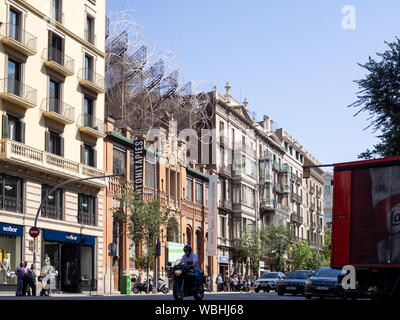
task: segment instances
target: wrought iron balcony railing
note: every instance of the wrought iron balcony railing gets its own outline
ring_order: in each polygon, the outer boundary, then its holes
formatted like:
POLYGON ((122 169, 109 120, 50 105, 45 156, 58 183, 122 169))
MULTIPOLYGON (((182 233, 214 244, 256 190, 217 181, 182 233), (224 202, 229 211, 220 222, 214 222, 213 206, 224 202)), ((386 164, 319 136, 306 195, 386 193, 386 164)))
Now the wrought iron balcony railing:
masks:
POLYGON ((57 119, 54 120, 59 120, 63 122, 65 124, 73 123, 75 118, 75 108, 57 99, 51 98, 47 98, 42 101, 42 107, 41 105, 42 110, 46 113, 49 113, 56 114, 57 119))
POLYGON ((37 90, 31 87, 26 85, 20 81, 13 78, 6 78, 0 80, 0 94, 3 99, 10 100, 13 102, 26 108, 33 107, 37 104, 37 90))
POLYGON ((51 47, 49 48, 45 48, 42 55, 42 58, 47 61, 46 66, 47 66, 61 73, 65 76, 72 75, 74 72, 74 59, 68 56, 62 51, 56 48, 51 47), (54 63, 57 65, 52 65, 49 63, 54 63))
POLYGON ((0 25, 0 33, 2 37, 2 41, 5 45, 9 46, 18 51, 28 56, 36 54, 37 50, 37 38, 17 25, 9 23, 0 25))

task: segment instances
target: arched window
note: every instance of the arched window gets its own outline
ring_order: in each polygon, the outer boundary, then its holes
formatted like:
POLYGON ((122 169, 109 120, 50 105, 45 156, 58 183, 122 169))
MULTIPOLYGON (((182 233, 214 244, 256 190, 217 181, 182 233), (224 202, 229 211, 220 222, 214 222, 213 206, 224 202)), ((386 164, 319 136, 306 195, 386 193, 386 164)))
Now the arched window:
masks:
POLYGON ((169 223, 167 230, 167 240, 168 242, 172 242, 179 243, 179 227, 178 223, 175 218, 170 218, 169 223))
POLYGON ((192 234, 191 229, 192 228, 188 227, 186 229, 186 244, 193 246, 192 245, 192 234))

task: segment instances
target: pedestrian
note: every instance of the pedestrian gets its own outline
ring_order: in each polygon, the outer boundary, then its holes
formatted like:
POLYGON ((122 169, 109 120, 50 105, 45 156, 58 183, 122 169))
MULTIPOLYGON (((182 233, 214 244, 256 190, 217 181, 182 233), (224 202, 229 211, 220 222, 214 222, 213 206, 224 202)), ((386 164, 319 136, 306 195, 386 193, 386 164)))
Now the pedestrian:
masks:
MULTIPOLYGON (((36 296, 36 274, 35 265, 33 264, 32 263, 30 269, 28 269, 28 282, 29 286, 32 290, 32 296, 36 296)), ((28 291, 28 296, 29 294, 29 289, 28 291)))
POLYGON ((224 291, 227 292, 228 292, 229 288, 229 281, 228 277, 225 276, 224 283, 224 291))
POLYGON ((223 291, 223 281, 222 276, 220 273, 217 278, 217 291, 219 292, 223 291))
MULTIPOLYGON (((22 268, 24 272, 23 284, 22 293, 23 296, 27 296, 26 295, 28 288, 28 272, 27 261, 25 261, 23 262, 23 266, 22 268)), ((30 296, 30 293, 29 294, 30 296)))
POLYGON ((254 286, 253 286, 255 279, 253 273, 249 278, 249 283, 250 291, 254 291, 254 286))
POLYGON ((24 273, 23 268, 24 264, 22 261, 16 269, 15 272, 17 276, 17 281, 16 296, 22 296, 23 284, 24 277, 24 273))

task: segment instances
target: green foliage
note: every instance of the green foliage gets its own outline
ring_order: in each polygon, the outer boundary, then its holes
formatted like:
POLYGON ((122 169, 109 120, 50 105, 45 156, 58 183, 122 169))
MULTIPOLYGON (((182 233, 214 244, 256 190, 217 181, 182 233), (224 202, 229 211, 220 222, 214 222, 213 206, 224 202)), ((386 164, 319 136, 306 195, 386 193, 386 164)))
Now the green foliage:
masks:
POLYGON ((236 262, 247 262, 248 259, 250 259, 250 266, 254 274, 258 272, 259 265, 259 261, 265 249, 266 241, 265 242, 266 232, 264 227, 257 228, 253 226, 247 228, 243 233, 241 239, 236 239, 234 248, 232 250, 233 260, 236 262))
POLYGON ((306 241, 302 241, 298 243, 294 243, 290 244, 289 251, 289 255, 293 261, 291 269, 293 270, 300 269, 307 269, 306 265, 307 265, 310 260, 312 259, 312 255, 313 253, 311 248, 306 241))
POLYGON ((278 226, 273 225, 265 227, 265 239, 266 243, 265 252, 265 256, 273 260, 273 269, 277 271, 282 271, 284 263, 284 257, 287 252, 292 241, 294 237, 294 230, 282 224, 278 226))
POLYGON ((400 155, 400 39, 396 38, 396 41, 391 43, 385 42, 390 48, 383 53, 376 53, 382 59, 376 62, 371 56, 366 64, 358 64, 369 72, 364 79, 354 81, 358 84, 360 90, 357 94, 358 100, 348 107, 355 107, 360 109, 355 116, 362 112, 369 112, 369 120, 373 119, 367 128, 373 127, 374 134, 378 130, 383 133, 377 137, 382 141, 375 145, 373 150, 367 150, 359 155, 358 158, 368 159, 379 156, 384 157, 400 155))
POLYGON ((145 269, 149 276, 149 270, 154 258, 156 240, 161 237, 161 231, 162 227, 168 228, 169 219, 172 215, 171 211, 165 206, 161 206, 159 200, 147 201, 143 200, 141 196, 135 193, 130 189, 120 185, 114 195, 114 199, 118 201, 120 205, 111 209, 115 217, 127 227, 129 236, 132 243, 137 247, 144 244, 145 252, 134 259, 138 267, 145 269))
POLYGON ((332 231, 330 227, 326 226, 325 225, 324 232, 324 244, 322 250, 322 267, 326 267, 330 266, 331 248, 330 250, 331 240, 331 235, 332 231))

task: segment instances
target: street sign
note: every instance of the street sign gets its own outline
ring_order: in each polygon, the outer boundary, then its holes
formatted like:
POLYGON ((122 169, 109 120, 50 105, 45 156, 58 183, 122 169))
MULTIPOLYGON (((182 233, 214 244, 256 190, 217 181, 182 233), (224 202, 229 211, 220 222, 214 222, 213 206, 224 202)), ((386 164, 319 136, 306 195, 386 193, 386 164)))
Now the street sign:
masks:
POLYGON ((40 233, 40 229, 36 227, 31 227, 29 231, 29 235, 33 238, 36 238, 40 233))

